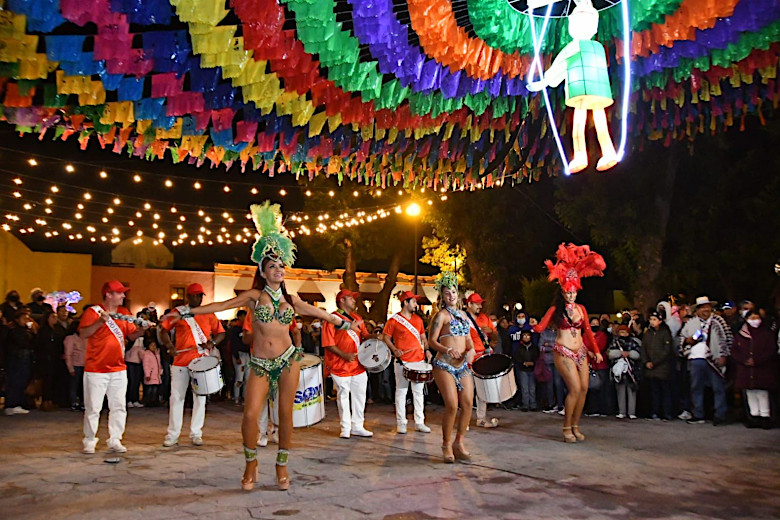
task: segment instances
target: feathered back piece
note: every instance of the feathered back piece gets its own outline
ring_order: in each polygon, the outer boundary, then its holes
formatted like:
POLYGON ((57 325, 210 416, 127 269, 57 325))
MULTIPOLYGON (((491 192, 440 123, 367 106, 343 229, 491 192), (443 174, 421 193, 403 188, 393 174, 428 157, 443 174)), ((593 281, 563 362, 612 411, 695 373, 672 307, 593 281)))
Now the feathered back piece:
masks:
POLYGON ((252 204, 249 209, 256 228, 260 236, 253 245, 251 260, 260 265, 265 257, 280 261, 286 266, 292 266, 295 261, 295 255, 296 247, 290 238, 287 231, 283 226, 281 209, 279 204, 271 204, 269 200, 261 204, 252 204))
POLYGON ((435 289, 440 292, 445 286, 451 289, 457 290, 457 277, 456 273, 448 271, 442 271, 435 281, 435 289))
POLYGON ((603 276, 606 265, 602 256, 590 250, 588 245, 577 246, 573 244, 561 243, 556 252, 556 264, 549 260, 544 261, 549 273, 548 280, 553 281, 558 281, 564 291, 581 290, 582 288, 580 281, 581 278, 593 276, 603 276))

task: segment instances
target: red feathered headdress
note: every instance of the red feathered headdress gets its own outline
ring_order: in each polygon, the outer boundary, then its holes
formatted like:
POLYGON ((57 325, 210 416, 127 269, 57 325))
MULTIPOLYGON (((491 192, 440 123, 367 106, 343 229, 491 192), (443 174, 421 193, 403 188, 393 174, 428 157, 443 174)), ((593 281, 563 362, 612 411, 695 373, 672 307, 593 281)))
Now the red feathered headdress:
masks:
POLYGON ((582 288, 580 281, 581 278, 593 276, 603 276, 606 265, 602 256, 590 250, 588 245, 577 246, 573 244, 561 243, 556 252, 556 264, 549 260, 544 261, 549 273, 548 280, 553 281, 557 280, 564 291, 581 290, 582 288))

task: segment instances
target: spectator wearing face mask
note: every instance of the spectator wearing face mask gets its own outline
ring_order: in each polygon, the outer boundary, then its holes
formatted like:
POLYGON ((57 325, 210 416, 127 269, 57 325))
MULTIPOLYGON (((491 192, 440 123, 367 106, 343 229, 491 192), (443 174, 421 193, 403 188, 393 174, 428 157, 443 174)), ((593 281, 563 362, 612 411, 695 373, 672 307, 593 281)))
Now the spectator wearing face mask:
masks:
MULTIPOLYGON (((519 351, 523 332, 525 331, 532 332, 530 324, 528 322, 528 315, 523 310, 516 314, 514 323, 509 327, 508 332, 511 339, 511 349, 505 353, 514 359, 517 352, 519 351)), ((517 392, 508 403, 513 409, 522 409, 522 392, 517 392)), ((521 377, 520 372, 520 368, 515 361, 515 378, 519 389, 520 383, 521 377)))
POLYGON ((534 375, 534 369, 536 361, 539 357, 539 349, 532 341, 532 334, 530 330, 521 331, 519 344, 513 353, 515 374, 521 398, 520 411, 537 411, 536 392, 536 383, 534 375))
POLYGON ((14 316, 16 312, 23 307, 18 291, 12 290, 5 295, 5 300, 0 307, 0 312, 2 312, 2 318, 5 324, 9 324, 14 321, 14 316))
POLYGON ((672 416, 671 387, 671 380, 673 364, 675 360, 674 356, 672 336, 668 326, 664 322, 662 316, 657 310, 649 315, 649 325, 643 337, 641 350, 642 362, 647 378, 650 382, 652 395, 652 413, 651 418, 656 419, 670 420, 672 416))
POLYGON ((496 350, 497 353, 502 353, 507 355, 511 354, 512 341, 509 332, 510 325, 508 319, 502 316, 498 321, 497 326, 498 338, 498 342, 496 350))
POLYGON ((745 322, 735 336, 731 354, 736 363, 736 374, 735 387, 743 391, 748 407, 748 415, 746 419, 746 426, 750 428, 759 426, 767 429, 771 427, 770 392, 776 391, 778 386, 778 369, 775 334, 764 321, 759 311, 754 309, 748 312, 745 322))
POLYGON ((44 303, 45 297, 44 291, 39 288, 34 288, 30 294, 31 302, 25 306, 30 310, 30 314, 33 320, 40 326, 45 315, 54 311, 50 304, 44 303))
POLYGON ((612 374, 616 384, 618 407, 619 411, 617 418, 623 419, 627 416, 631 419, 636 419, 636 393, 638 386, 640 373, 639 362, 641 358, 640 350, 641 346, 637 339, 630 336, 630 330, 628 325, 618 325, 617 330, 617 336, 613 340, 608 351, 608 357, 612 362, 612 374))
MULTIPOLYGON (((600 362, 596 361, 595 355, 591 356, 589 351, 589 361, 591 369, 596 371, 601 384, 595 389, 589 389, 586 405, 587 415, 594 416, 606 416, 609 409, 609 395, 612 388, 609 382, 609 366, 608 362, 605 358, 600 362)), ((590 326, 599 349, 599 351, 604 352, 608 344, 608 336, 605 329, 602 331, 602 326, 598 318, 594 318, 590 320, 590 326)))

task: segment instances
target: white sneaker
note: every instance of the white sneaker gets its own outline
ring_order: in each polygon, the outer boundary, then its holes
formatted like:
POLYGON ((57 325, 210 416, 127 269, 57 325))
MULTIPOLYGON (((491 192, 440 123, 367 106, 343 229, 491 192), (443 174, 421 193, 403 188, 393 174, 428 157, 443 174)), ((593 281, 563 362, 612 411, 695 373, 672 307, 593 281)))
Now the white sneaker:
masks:
POLYGON ((619 413, 619 414, 616 415, 616 418, 620 419, 624 419, 625 417, 625 415, 619 413))
POLYGON ((676 417, 681 420, 687 420, 692 419, 693 416, 692 415, 689 411, 685 410, 684 411, 676 417))
POLYGON ((94 441, 88 442, 83 442, 83 446, 82 453, 87 454, 93 454, 95 453, 95 449, 98 442, 98 441, 97 437, 94 441))
POLYGON ((135 406, 136 405, 132 402, 127 402, 126 404, 126 408, 134 408, 135 406))
POLYGON ((397 423, 397 427, 396 432, 398 434, 406 434, 407 432, 407 424, 397 423))
POLYGON ((191 440, 193 445, 196 446, 202 446, 203 444, 202 437, 198 437, 200 436, 196 437, 192 437, 191 440))
POLYGON ((415 427, 418 432, 426 433, 430 433, 431 429, 426 425, 423 423, 419 423, 421 424, 416 424, 415 427))
POLYGON ((350 437, 350 431, 348 430, 342 430, 340 434, 340 438, 345 439, 349 439, 350 437))
POLYGON ((9 416, 13 415, 22 414, 28 414, 29 412, 30 411, 20 406, 16 406, 18 407, 9 408, 11 409, 7 408, 4 411, 5 415, 9 416))
POLYGON ((565 408, 561 408, 558 412, 559 415, 564 416, 565 414, 565 408))
POLYGON ((178 441, 178 439, 174 439, 166 436, 164 440, 163 445, 165 447, 171 447, 177 445, 178 441))
POLYGON ((144 406, 143 404, 139 402, 135 402, 134 405, 134 407, 139 408, 144 408, 144 406))
POLYGON ((266 447, 268 444, 268 439, 267 435, 261 435, 258 440, 257 445, 257 446, 262 447, 266 447))
POLYGON ((127 448, 122 445, 120 441, 109 441, 107 444, 110 451, 117 453, 123 453, 127 452, 127 448))
POLYGON ((637 419, 637 416, 635 415, 629 415, 629 419, 637 419))
POLYGON ((367 429, 360 427, 362 428, 353 428, 351 431, 351 435, 357 436, 360 437, 373 437, 373 432, 366 430, 367 429))

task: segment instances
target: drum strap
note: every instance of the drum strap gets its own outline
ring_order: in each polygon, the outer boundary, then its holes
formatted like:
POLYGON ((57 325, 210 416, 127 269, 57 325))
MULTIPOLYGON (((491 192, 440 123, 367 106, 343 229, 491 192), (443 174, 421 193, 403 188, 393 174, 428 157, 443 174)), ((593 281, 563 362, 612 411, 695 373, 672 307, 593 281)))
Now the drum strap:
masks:
POLYGON ((477 324, 475 319, 470 312, 466 312, 466 314, 470 320, 472 324, 479 336, 482 342, 485 349, 489 349, 490 347, 488 339, 485 337, 484 333, 481 329, 477 324))
POLYGON ((404 316, 399 313, 397 313, 390 318, 397 321, 413 334, 417 340, 421 348, 423 348, 423 344, 421 336, 418 330, 413 326, 411 322, 407 320, 404 316))
MULTIPOLYGON (((187 317, 182 319, 189 327, 195 340, 197 345, 205 344, 208 340, 205 335, 201 328, 197 322, 193 317, 187 317)), ((176 309, 180 314, 184 314, 188 310, 185 306, 181 306, 176 309)), ((192 348, 183 350, 176 352, 183 352, 188 350, 192 350, 192 348)))
MULTIPOLYGON (((110 315, 106 323, 109 329, 114 335, 119 342, 120 348, 124 349, 125 339, 121 329, 110 315)), ((99 316, 105 312, 103 308, 97 305, 92 307, 92 310, 96 312, 99 316)))

